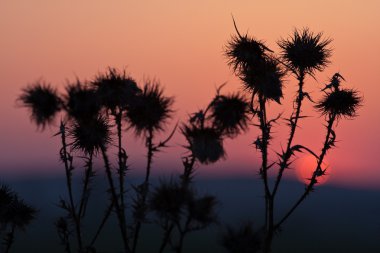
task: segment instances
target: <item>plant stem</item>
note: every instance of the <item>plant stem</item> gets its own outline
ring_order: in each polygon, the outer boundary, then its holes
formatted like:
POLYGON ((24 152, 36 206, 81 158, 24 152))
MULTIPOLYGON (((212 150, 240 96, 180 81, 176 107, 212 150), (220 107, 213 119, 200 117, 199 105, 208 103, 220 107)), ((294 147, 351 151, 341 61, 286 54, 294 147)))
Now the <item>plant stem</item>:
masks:
MULTIPOLYGON (((141 193, 137 193, 142 195, 141 196, 141 197, 139 205, 144 209, 142 212, 144 212, 142 217, 145 218, 145 211, 146 200, 149 190, 149 182, 152 162, 154 153, 153 140, 153 131, 154 130, 150 129, 148 131, 148 135, 146 140, 147 152, 147 159, 146 172, 145 179, 142 186, 143 187, 141 193)), ((135 226, 134 237, 133 242, 132 253, 136 253, 137 245, 139 237, 142 224, 142 219, 138 219, 135 226)))
POLYGON ((62 147, 61 152, 61 158, 63 161, 65 166, 66 178, 66 183, 68 190, 70 205, 70 211, 74 222, 77 238, 78 248, 78 252, 83 252, 82 238, 81 233, 81 228, 80 219, 77 215, 75 208, 74 203, 72 188, 72 169, 73 171, 72 164, 72 156, 71 158, 67 151, 66 136, 66 130, 65 125, 61 121, 60 130, 62 147))
MULTIPOLYGON (((259 96, 259 102, 260 106, 258 116, 259 116, 261 135, 260 146, 260 150, 262 154, 262 162, 260 172, 261 175, 264 183, 264 187, 266 203, 266 210, 268 207, 268 200, 271 196, 268 183, 267 167, 268 159, 268 149, 269 135, 269 131, 266 118, 266 110, 265 99, 261 96, 259 96)), ((266 211, 265 225, 267 228, 268 222, 268 215, 267 217, 268 212, 266 211)))
POLYGON ((176 253, 181 253, 183 249, 184 239, 186 235, 190 230, 189 231, 189 226, 191 221, 191 217, 192 216, 188 215, 187 220, 186 220, 184 229, 181 229, 180 223, 177 224, 178 230, 180 233, 180 235, 178 245, 176 248, 176 253))
POLYGON ((130 253, 131 251, 128 244, 127 230, 126 227, 125 217, 122 215, 120 205, 118 201, 118 197, 116 191, 112 176, 111 169, 108 157, 106 152, 106 148, 102 145, 101 150, 104 162, 106 173, 107 178, 109 183, 111 195, 112 202, 114 202, 115 208, 116 213, 117 215, 119 226, 121 233, 125 251, 126 253, 130 253))
POLYGON ((318 174, 317 172, 321 169, 321 165, 325 156, 327 152, 330 147, 329 143, 331 136, 333 125, 335 121, 337 115, 333 114, 329 116, 327 128, 327 131, 324 143, 320 156, 319 155, 317 166, 310 180, 310 182, 305 189, 304 193, 301 196, 298 200, 293 206, 285 215, 275 226, 275 230, 277 230, 289 217, 304 200, 313 189, 313 187, 317 182, 316 177, 317 179, 318 174))
POLYGON ((167 230, 166 228, 165 234, 160 247, 159 252, 159 253, 163 253, 164 251, 164 250, 169 242, 171 238, 171 234, 174 228, 174 223, 171 223, 168 228, 167 230))
POLYGON ((182 175, 180 176, 182 188, 185 189, 187 189, 192 180, 192 175, 194 172, 195 157, 192 153, 191 156, 183 158, 184 160, 183 159, 184 170, 182 175))
POLYGON ((291 148, 294 136, 298 125, 298 121, 300 117, 302 102, 304 97, 303 90, 304 80, 305 76, 303 71, 302 70, 298 76, 298 81, 299 81, 298 85, 299 87, 298 92, 298 96, 296 99, 296 105, 295 112, 293 111, 289 120, 291 129, 290 128, 290 133, 285 152, 283 154, 282 161, 280 162, 280 166, 278 174, 272 194, 274 199, 276 194, 282 178, 284 170, 288 167, 288 162, 292 155, 291 150, 291 148))
MULTIPOLYGON (((182 175, 180 176, 181 182, 181 186, 183 190, 187 190, 191 181, 191 177, 193 173, 195 161, 195 157, 192 153, 192 155, 183 158, 184 171, 182 175)), ((169 224, 167 229, 166 229, 164 238, 160 247, 159 253, 162 253, 166 247, 170 240, 175 224, 173 221, 169 221, 170 224, 169 224)))
POLYGON ((122 139, 122 120, 121 122, 122 116, 122 111, 120 108, 119 111, 115 116, 115 120, 117 128, 118 142, 118 160, 119 168, 118 172, 119 176, 119 190, 121 214, 125 217, 125 207, 124 192, 125 192, 124 188, 126 168, 127 156, 124 151, 124 156, 123 156, 122 139))
POLYGON ((84 182, 83 186, 82 193, 78 215, 82 219, 85 215, 87 205, 90 193, 89 191, 89 187, 90 179, 93 175, 93 153, 90 153, 89 156, 86 170, 85 171, 84 182))
POLYGON ((97 239, 105 225, 112 212, 112 210, 114 206, 114 203, 113 200, 107 209, 105 214, 93 238, 90 243, 89 247, 93 247, 97 239))
POLYGON ((265 99, 261 96, 259 96, 259 102, 260 106, 258 116, 259 116, 261 133, 261 139, 260 148, 262 155, 262 163, 260 171, 264 184, 265 198, 265 227, 266 235, 264 243, 264 252, 266 253, 271 251, 271 245, 273 237, 273 215, 274 203, 273 198, 269 189, 268 180, 268 147, 270 136, 270 129, 267 122, 266 111, 266 103, 265 99))
POLYGON ((12 225, 11 231, 6 235, 5 248, 5 249, 4 253, 9 253, 10 249, 13 244, 14 240, 15 226, 17 225, 13 224, 12 225))

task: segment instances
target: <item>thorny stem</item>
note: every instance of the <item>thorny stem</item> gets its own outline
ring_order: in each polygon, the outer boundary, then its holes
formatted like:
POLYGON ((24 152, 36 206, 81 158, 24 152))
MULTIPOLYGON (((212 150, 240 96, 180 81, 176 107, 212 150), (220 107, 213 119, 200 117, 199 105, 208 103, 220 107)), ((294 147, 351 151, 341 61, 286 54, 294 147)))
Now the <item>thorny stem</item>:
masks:
POLYGON ((189 226, 191 221, 191 217, 189 214, 185 223, 184 229, 181 229, 180 223, 177 224, 178 229, 180 233, 179 242, 177 248, 176 246, 176 251, 177 253, 181 253, 183 249, 184 239, 186 235, 190 230, 189 231, 189 226))
POLYGON ((78 244, 78 252, 82 252, 83 250, 81 231, 81 229, 80 218, 78 217, 75 209, 73 196, 72 189, 72 180, 71 182, 72 174, 72 164, 71 158, 67 151, 66 136, 66 131, 65 126, 63 122, 61 122, 60 129, 61 139, 62 145, 61 154, 61 158, 63 161, 65 166, 66 178, 66 182, 68 190, 70 205, 70 210, 75 226, 78 244))
POLYGON ((67 253, 71 253, 71 249, 69 237, 69 230, 68 232, 65 228, 65 230, 61 231, 58 230, 58 234, 61 240, 61 244, 65 246, 65 252, 67 253))
POLYGON ((274 229, 277 230, 289 217, 304 200, 313 189, 313 187, 317 182, 316 178, 321 175, 319 175, 319 174, 323 160, 330 146, 331 135, 333 131, 333 125, 335 121, 336 117, 336 115, 334 114, 329 115, 329 116, 326 135, 324 145, 321 152, 320 157, 319 155, 317 166, 311 178, 309 183, 306 187, 304 192, 298 200, 293 206, 285 215, 275 226, 274 229))
MULTIPOLYGON (((194 169, 194 165, 196 160, 194 155, 193 154, 191 155, 183 158, 184 171, 182 175, 180 177, 181 181, 181 185, 183 189, 184 190, 188 189, 189 185, 191 182, 191 177, 193 173, 194 169)), ((169 227, 165 229, 165 235, 160 248, 159 253, 162 253, 171 239, 171 235, 174 228, 175 223, 173 221, 166 227, 169 227)))
POLYGON ((191 183, 192 175, 194 171, 194 165, 196 160, 194 155, 192 154, 188 157, 183 158, 184 171, 182 175, 180 176, 181 180, 182 188, 187 189, 190 183, 191 183))
MULTIPOLYGON (((147 196, 149 191, 149 177, 150 179, 151 166, 153 158, 154 153, 153 138, 153 131, 154 130, 150 129, 148 131, 148 135, 146 140, 147 152, 147 158, 146 173, 144 182, 142 186, 142 192, 137 194, 141 194, 141 199, 139 205, 145 208, 147 196)), ((142 219, 138 220, 135 226, 132 251, 134 253, 136 252, 137 246, 138 241, 142 224, 142 219)), ((145 212, 144 215, 145 217, 145 212)))
POLYGON ((160 247, 159 252, 159 253, 163 253, 164 251, 164 250, 169 242, 171 238, 171 234, 174 228, 174 223, 171 223, 167 229, 165 230, 165 234, 160 247))
POLYGON ((153 149, 153 130, 151 129, 149 129, 147 140, 147 145, 146 143, 148 150, 147 157, 146 174, 144 183, 146 184, 149 183, 150 174, 151 170, 151 167, 153 155, 154 150, 153 149))
POLYGON ((85 215, 87 205, 89 196, 90 195, 89 191, 89 187, 90 179, 93 175, 93 153, 90 153, 89 156, 87 164, 87 167, 85 171, 84 183, 83 185, 82 194, 81 198, 79 211, 78 214, 79 218, 83 218, 85 215))
POLYGON ((4 253, 9 253, 10 249, 13 244, 14 240, 15 229, 16 225, 14 224, 12 224, 12 226, 11 230, 6 236, 5 246, 5 250, 4 253))
MULTIPOLYGON (((259 102, 260 106, 258 116, 259 116, 261 133, 260 148, 260 150, 262 154, 262 163, 260 171, 260 173, 263 179, 264 183, 265 196, 266 202, 271 196, 268 183, 268 177, 267 172, 268 168, 267 163, 268 165, 268 151, 269 135, 269 131, 270 131, 267 124, 266 115, 266 110, 265 99, 261 96, 259 96, 259 102)), ((268 220, 266 216, 266 227, 268 220)))
POLYGON ((106 173, 107 178, 109 183, 111 195, 112 202, 114 203, 117 216, 120 229, 124 246, 125 251, 126 253, 130 253, 131 251, 129 247, 128 242, 127 232, 125 218, 122 214, 120 205, 118 201, 118 195, 117 195, 115 186, 113 181, 110 164, 108 158, 106 151, 106 148, 102 145, 101 150, 104 162, 106 173))
POLYGON ((258 115, 260 122, 260 128, 262 133, 261 135, 260 148, 262 155, 262 163, 260 173, 264 182, 265 198, 265 224, 266 236, 264 246, 264 252, 270 252, 270 248, 273 235, 273 214, 274 204, 273 199, 271 193, 269 189, 268 180, 268 147, 270 136, 270 129, 268 125, 266 114, 266 110, 265 99, 261 96, 259 96, 259 102, 260 106, 258 115))
POLYGON ((292 155, 291 150, 291 148, 293 140, 296 130, 300 116, 302 103, 304 96, 303 92, 304 78, 305 76, 303 71, 302 70, 298 76, 297 74, 299 83, 298 96, 296 99, 296 105, 295 112, 293 111, 289 120, 291 129, 290 128, 290 133, 285 152, 283 154, 282 161, 280 162, 280 166, 278 174, 272 194, 274 199, 276 194, 282 178, 284 170, 288 167, 288 162, 292 155))
POLYGON ((107 209, 103 218, 89 246, 89 247, 93 247, 97 239, 105 225, 112 212, 112 210, 114 206, 114 202, 113 200, 107 209))
POLYGON ((121 129, 122 125, 121 118, 122 120, 122 110, 118 110, 120 111, 115 115, 115 119, 117 128, 118 142, 118 160, 119 168, 118 172, 119 176, 119 184, 120 204, 121 214, 124 218, 125 216, 125 210, 124 191, 125 193, 124 186, 124 182, 126 170, 127 155, 126 155, 124 150, 122 147, 122 133, 121 129))

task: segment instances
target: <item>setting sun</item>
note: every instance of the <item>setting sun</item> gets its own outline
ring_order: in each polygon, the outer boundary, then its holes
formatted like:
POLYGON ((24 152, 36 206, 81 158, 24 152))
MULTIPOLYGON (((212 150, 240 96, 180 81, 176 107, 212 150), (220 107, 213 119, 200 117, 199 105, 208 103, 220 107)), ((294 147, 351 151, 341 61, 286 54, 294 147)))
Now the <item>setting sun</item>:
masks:
MULTIPOLYGON (((315 169, 317 165, 317 161, 315 157, 311 155, 305 155, 295 160, 294 165, 297 177, 298 180, 307 184, 309 183, 315 169)), ((326 160, 322 163, 322 170, 326 170, 326 174, 317 178, 317 185, 326 183, 329 179, 331 173, 330 172, 331 168, 326 160)))
POLYGON ((380 162, 377 158, 380 148, 379 66, 380 46, 380 0, 358 1, 217 1, 105 1, 101 0, 75 1, 0 1, 0 116, 0 253, 37 252, 89 253, 93 252, 152 253, 224 252, 277 253, 297 252, 324 253, 379 252, 380 190, 380 162))

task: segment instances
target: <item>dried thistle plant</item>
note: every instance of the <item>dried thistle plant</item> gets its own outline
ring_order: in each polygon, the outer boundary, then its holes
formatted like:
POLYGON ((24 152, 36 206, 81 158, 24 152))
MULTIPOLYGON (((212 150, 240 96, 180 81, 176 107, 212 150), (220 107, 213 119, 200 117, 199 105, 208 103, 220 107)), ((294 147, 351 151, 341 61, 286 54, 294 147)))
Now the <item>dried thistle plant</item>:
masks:
POLYGON ((14 192, 6 185, 0 185, 0 232, 2 243, 1 252, 8 253, 13 245, 14 243, 16 230, 25 231, 26 227, 36 218, 37 210, 33 207, 27 204, 14 192))
MULTIPOLYGON (((325 171, 320 168, 328 150, 334 146, 336 135, 334 129, 334 123, 341 118, 354 118, 362 100, 358 92, 351 89, 340 89, 340 82, 344 78, 337 72, 331 79, 331 83, 321 91, 329 90, 319 102, 315 105, 316 109, 324 115, 327 123, 326 130, 326 137, 320 154, 318 155, 304 145, 294 144, 294 138, 300 119, 307 117, 302 114, 302 103, 305 98, 314 103, 309 93, 304 90, 305 78, 309 76, 313 77, 317 71, 323 71, 330 62, 332 51, 329 47, 332 40, 323 38, 323 33, 314 34, 307 28, 297 30, 288 38, 277 41, 281 51, 278 56, 261 42, 246 35, 241 36, 234 21, 237 36, 233 36, 229 42, 225 54, 232 69, 242 82, 246 92, 251 97, 249 116, 258 123, 252 123, 257 126, 262 133, 255 138, 254 144, 261 155, 261 165, 259 172, 264 185, 265 207, 265 216, 263 228, 264 234, 260 247, 265 253, 270 252, 274 235, 280 227, 313 189, 314 185, 318 183, 318 178, 325 175, 325 171), (304 192, 298 200, 282 218, 275 220, 275 198, 285 171, 291 164, 297 152, 306 152, 312 154, 317 161, 317 165, 304 192), (283 78, 286 72, 290 72, 298 82, 298 90, 295 96, 293 111, 286 120, 290 130, 285 149, 274 154, 277 158, 272 159, 269 146, 273 141, 273 123, 279 123, 280 115, 274 118, 268 118, 268 103, 272 100, 279 104, 283 96, 283 78), (277 167, 277 176, 272 184, 268 173, 269 169, 277 167)), ((235 252, 231 248, 230 252, 235 252)))

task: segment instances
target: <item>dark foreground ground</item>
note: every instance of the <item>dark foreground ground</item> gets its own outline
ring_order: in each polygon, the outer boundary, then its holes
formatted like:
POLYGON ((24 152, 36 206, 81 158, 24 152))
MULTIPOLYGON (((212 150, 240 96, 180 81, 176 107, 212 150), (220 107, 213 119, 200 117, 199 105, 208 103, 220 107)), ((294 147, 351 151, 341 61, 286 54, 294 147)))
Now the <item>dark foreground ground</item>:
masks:
MULTIPOLYGON (((371 253, 380 252, 380 191, 346 189, 329 186, 321 186, 306 200, 284 226, 282 232, 275 238, 274 253, 306 253, 334 252, 355 253, 360 252, 371 253)), ((63 252, 58 239, 53 223, 58 216, 62 215, 62 211, 56 206, 59 196, 66 196, 64 178, 29 179, 7 180, 7 183, 27 201, 39 209, 38 219, 23 233, 16 234, 16 242, 12 252, 63 252)), ((260 180, 236 178, 218 179, 198 179, 197 186, 201 193, 207 193, 216 195, 219 201, 219 216, 222 224, 240 224, 246 221, 251 221, 259 226, 263 218, 263 209, 262 186, 260 180)), ((222 226, 215 226, 204 231, 196 232, 185 240, 185 253, 196 253, 226 252, 219 245, 222 226)), ((115 220, 111 220, 102 235, 101 241, 96 245, 99 252, 120 252, 119 236, 115 220)), ((98 215, 103 212, 105 198, 104 187, 100 181, 105 178, 100 175, 93 193, 93 199, 89 211, 95 214, 88 219, 84 229, 92 234, 93 223, 98 215)), ((282 183, 281 193, 278 197, 279 203, 277 207, 280 214, 284 213, 287 208, 300 193, 303 188, 302 184, 292 181, 282 183)), ((140 252, 158 252, 158 246, 161 237, 160 230, 152 225, 145 225, 143 229, 140 252)))

